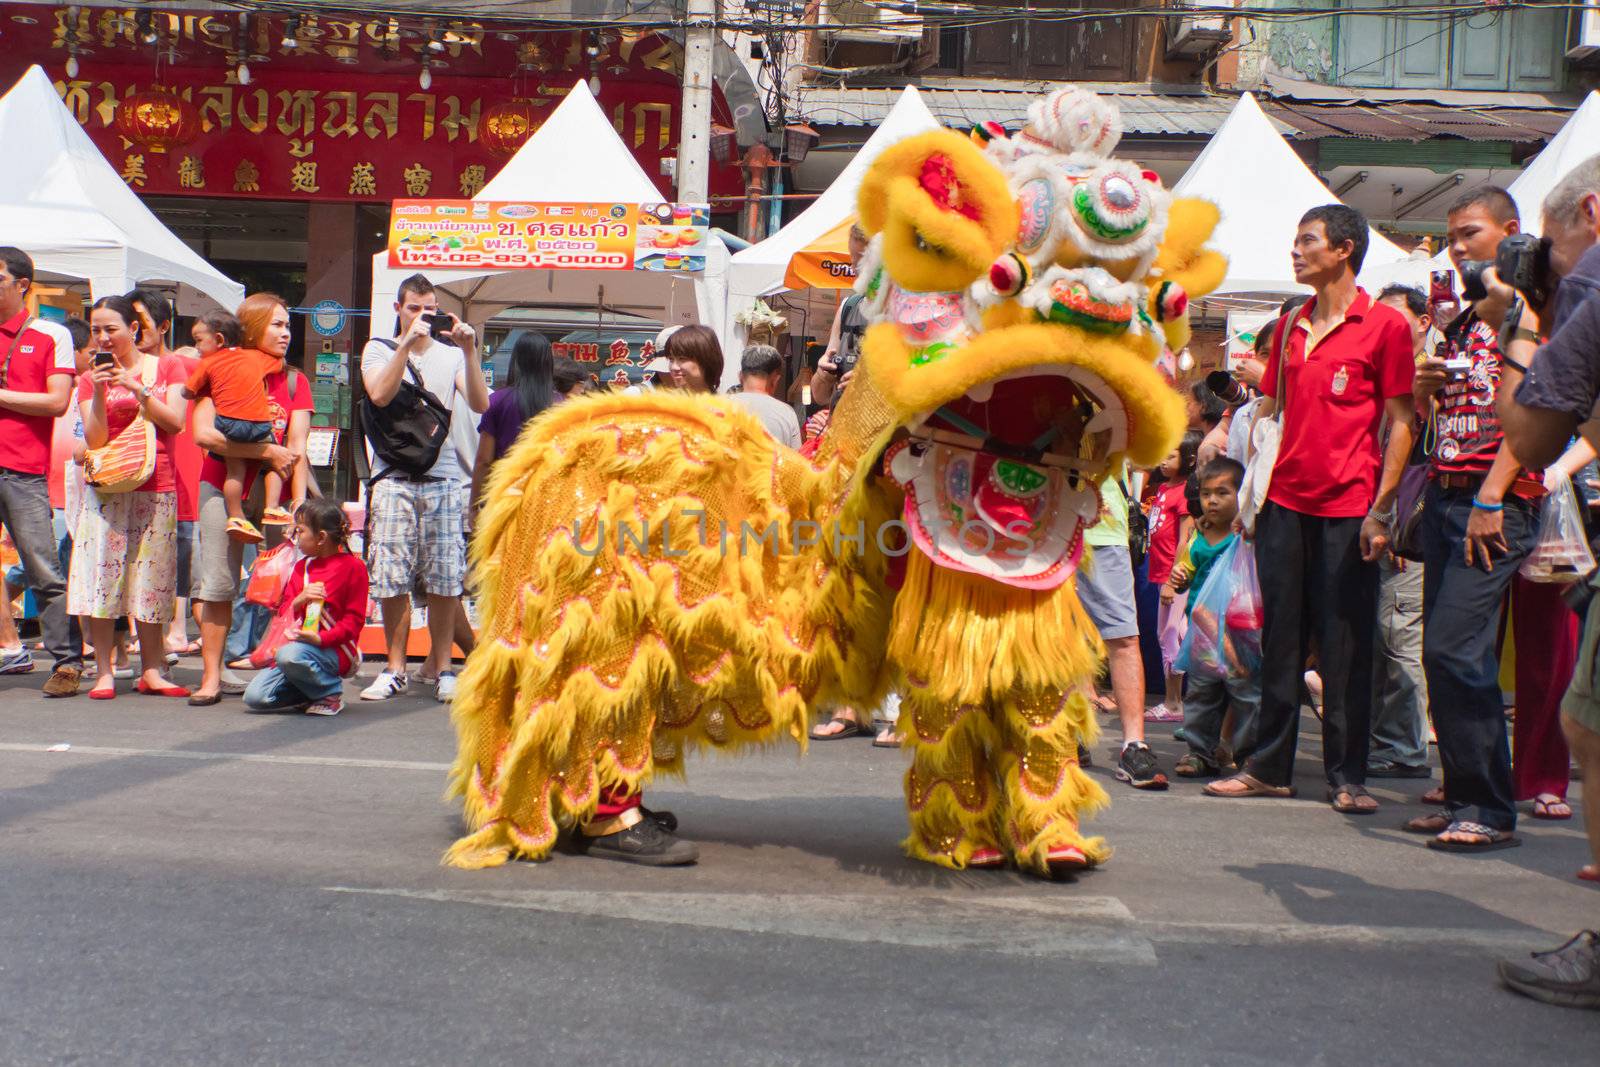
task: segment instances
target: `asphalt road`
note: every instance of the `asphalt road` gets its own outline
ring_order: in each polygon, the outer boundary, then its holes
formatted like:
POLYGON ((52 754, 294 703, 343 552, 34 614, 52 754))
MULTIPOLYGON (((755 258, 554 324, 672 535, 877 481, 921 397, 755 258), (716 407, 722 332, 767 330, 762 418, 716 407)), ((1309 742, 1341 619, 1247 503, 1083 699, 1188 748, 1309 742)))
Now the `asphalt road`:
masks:
MULTIPOLYGON (((1586 852, 1576 825, 1523 822, 1524 847, 1478 858, 1438 855, 1397 829, 1427 782, 1378 788, 1385 809, 1369 819, 1338 817, 1319 801, 1314 722, 1301 761, 1302 800, 1213 801, 1185 782, 1166 794, 1138 794, 1110 780, 1107 742, 1095 752, 1114 806, 1093 824, 1118 850, 1108 866, 1064 885, 1006 873, 950 873, 902 859, 901 755, 857 741, 690 765, 690 781, 654 789, 650 803, 673 808, 703 853, 694 869, 653 870, 570 856, 476 873, 437 865, 459 824, 440 794, 453 743, 444 708, 421 696, 349 709, 337 719, 247 714, 236 700, 208 709, 126 695, 109 704, 38 698, 38 675, 0 679, 0 1064, 640 1063, 645 1064, 1548 1064, 1593 1062, 1600 1015, 1538 1005, 1495 986, 1494 959, 1554 945, 1600 919, 1600 892, 1571 878, 1586 852)), ((1168 768, 1178 751, 1166 726, 1155 740, 1168 768)))

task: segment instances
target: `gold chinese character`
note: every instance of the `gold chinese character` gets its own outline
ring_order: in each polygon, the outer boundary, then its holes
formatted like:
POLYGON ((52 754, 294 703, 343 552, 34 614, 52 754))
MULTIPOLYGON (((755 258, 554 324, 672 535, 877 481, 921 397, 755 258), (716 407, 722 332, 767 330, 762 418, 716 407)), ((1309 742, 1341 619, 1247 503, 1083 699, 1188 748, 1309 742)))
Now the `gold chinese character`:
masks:
POLYGON ((465 167, 460 176, 459 183, 462 196, 469 199, 476 196, 486 184, 486 167, 481 164, 472 164, 465 167))
POLYGON ((235 169, 233 187, 234 192, 258 192, 260 175, 258 168, 250 161, 246 159, 239 162, 235 169))
POLYGON ((311 193, 319 192, 320 188, 317 183, 317 162, 307 160, 295 163, 291 171, 291 189, 296 192, 311 193))
POLYGON ((196 156, 186 155, 180 160, 178 168, 178 176, 181 188, 203 189, 205 185, 205 177, 203 163, 196 156))
POLYGON ((122 179, 131 186, 142 187, 146 185, 147 179, 143 154, 130 154, 125 157, 125 162, 121 175, 122 179))
POLYGON ((403 173, 403 178, 408 195, 415 197, 426 196, 431 185, 432 173, 419 162, 407 168, 403 173))
POLYGON ((369 162, 361 162, 352 166, 347 194, 354 196, 376 196, 375 169, 374 163, 369 162))

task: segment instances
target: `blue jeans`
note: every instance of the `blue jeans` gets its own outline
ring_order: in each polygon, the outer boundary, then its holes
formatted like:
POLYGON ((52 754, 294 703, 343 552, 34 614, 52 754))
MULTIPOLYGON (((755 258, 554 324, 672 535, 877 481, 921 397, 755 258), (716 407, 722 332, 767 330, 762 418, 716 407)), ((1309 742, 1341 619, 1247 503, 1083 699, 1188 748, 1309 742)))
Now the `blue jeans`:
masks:
POLYGON ((1474 496, 1474 489, 1442 489, 1434 482, 1428 488, 1421 526, 1425 559, 1423 606, 1423 662, 1443 774, 1447 807, 1454 817, 1469 818, 1503 832, 1515 829, 1517 816, 1496 649, 1502 601, 1511 580, 1537 540, 1538 512, 1536 506, 1515 496, 1506 495, 1502 515, 1507 552, 1495 557, 1490 571, 1466 565, 1462 546, 1474 496))
MULTIPOLYGON (((255 649, 263 637, 271 618, 269 609, 244 599, 244 593, 247 583, 246 579, 239 582, 233 604, 231 622, 225 645, 224 664, 245 658, 255 649)), ((247 544, 244 548, 244 565, 247 574, 259 552, 255 546, 247 544)))
POLYGON ((44 475, 32 475, 0 468, 0 524, 6 527, 18 552, 28 586, 35 592, 44 643, 57 668, 82 669, 82 637, 75 637, 77 622, 66 613, 66 578, 60 563, 59 544, 53 525, 53 516, 44 475))
POLYGON ((337 650, 290 640, 277 651, 275 666, 262 672, 251 681, 243 697, 246 706, 255 710, 280 710, 307 704, 341 692, 342 687, 337 650))

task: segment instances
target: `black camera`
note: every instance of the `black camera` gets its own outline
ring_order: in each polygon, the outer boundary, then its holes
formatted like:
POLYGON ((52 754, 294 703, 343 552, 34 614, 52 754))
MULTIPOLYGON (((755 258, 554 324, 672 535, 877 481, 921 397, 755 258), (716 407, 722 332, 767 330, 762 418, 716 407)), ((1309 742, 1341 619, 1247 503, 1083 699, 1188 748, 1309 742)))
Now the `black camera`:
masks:
POLYGON ((431 313, 427 313, 423 317, 429 326, 430 336, 435 339, 447 339, 455 325, 455 317, 447 312, 438 311, 431 313))
POLYGON ((1549 256, 1550 240, 1527 234, 1513 234, 1503 239, 1497 248, 1494 262, 1481 260, 1465 261, 1459 265, 1464 299, 1472 303, 1488 296, 1483 280, 1484 272, 1493 265, 1500 280, 1522 294, 1535 306, 1542 306, 1549 298, 1554 282, 1549 256))
POLYGON ((1245 403, 1251 398, 1251 392, 1249 388, 1233 376, 1232 372, 1225 370, 1217 370, 1207 374, 1205 381, 1207 388, 1228 407, 1236 407, 1245 403))

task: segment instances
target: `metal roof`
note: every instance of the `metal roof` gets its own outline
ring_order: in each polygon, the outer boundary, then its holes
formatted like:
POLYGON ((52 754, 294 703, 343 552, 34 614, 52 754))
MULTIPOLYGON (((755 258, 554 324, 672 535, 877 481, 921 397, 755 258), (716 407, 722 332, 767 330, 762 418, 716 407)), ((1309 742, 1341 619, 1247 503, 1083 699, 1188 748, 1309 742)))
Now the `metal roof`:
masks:
MULTIPOLYGON (((1215 133, 1230 112, 1235 98, 1197 93, 1165 92, 1144 84, 1088 83, 1084 86, 1114 99, 1121 108, 1125 132, 1133 135, 1207 137, 1215 133)), ((996 121, 1012 129, 1023 125, 1028 105, 1051 83, 1016 83, 1016 88, 998 89, 990 81, 981 87, 917 85, 920 94, 934 116, 945 125, 963 126, 982 121, 996 121)), ((875 126, 884 119, 901 93, 901 87, 844 88, 827 86, 803 86, 799 91, 800 110, 809 123, 820 126, 875 126)), ((1297 128, 1273 119, 1280 133, 1294 137, 1297 128)))
MULTIPOLYGON (((1477 105, 1378 101, 1347 97, 1336 100, 1263 99, 1263 109, 1279 132, 1292 140, 1344 137, 1374 140, 1420 142, 1440 137, 1479 141, 1544 142, 1561 128, 1572 110, 1555 104, 1534 108, 1521 101, 1514 105, 1502 94, 1482 94, 1477 105)), ((1085 87, 1117 101, 1127 134, 1144 136, 1210 137, 1231 112, 1237 97, 1135 83, 1083 83, 1085 87)), ((1051 83, 964 82, 942 78, 938 84, 918 84, 919 92, 938 121, 956 127, 992 120, 1014 129, 1025 123, 1027 106, 1051 83)), ((864 87, 802 86, 799 91, 800 109, 806 120, 817 126, 874 127, 889 113, 903 87, 864 87)))

